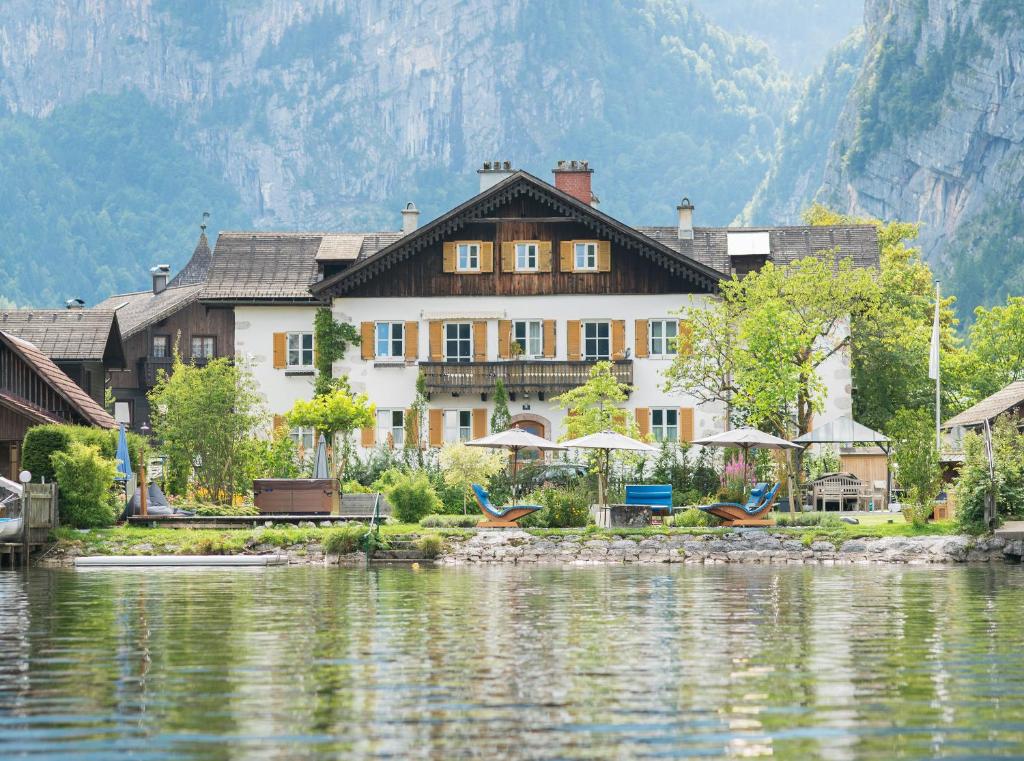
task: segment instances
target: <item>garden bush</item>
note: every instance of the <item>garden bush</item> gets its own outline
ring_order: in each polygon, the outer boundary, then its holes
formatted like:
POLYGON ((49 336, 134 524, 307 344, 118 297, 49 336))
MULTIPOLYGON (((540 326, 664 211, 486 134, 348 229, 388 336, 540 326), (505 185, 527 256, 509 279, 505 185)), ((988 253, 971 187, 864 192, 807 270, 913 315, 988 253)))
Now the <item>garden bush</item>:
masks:
MULTIPOLYGON (((56 472, 51 457, 54 452, 67 452, 71 443, 75 442, 98 447, 101 457, 114 458, 116 453, 118 434, 117 430, 101 429, 85 426, 58 424, 49 424, 32 427, 27 431, 23 442, 22 463, 23 468, 32 472, 33 482, 54 481, 56 472)), ((137 469, 144 443, 143 437, 133 433, 128 433, 128 441, 133 470, 137 469)))
POLYGON ((326 535, 323 544, 325 554, 332 555, 350 554, 359 550, 364 536, 368 531, 366 525, 357 523, 329 530, 326 535))
POLYGON ((846 525, 837 515, 825 513, 814 513, 798 514, 779 514, 776 520, 777 525, 781 527, 810 527, 833 528, 841 528, 846 525))
POLYGON ((406 474, 400 473, 392 480, 392 484, 387 491, 387 497, 393 508, 393 515, 404 523, 416 523, 425 516, 440 511, 441 503, 427 473, 420 471, 406 474))
POLYGON ((428 559, 433 559, 437 557, 441 554, 443 547, 443 541, 441 536, 437 534, 427 534, 420 537, 416 542, 417 549, 428 559))
POLYGON ((419 524, 425 528, 469 528, 476 527, 477 523, 482 519, 479 510, 474 509, 474 513, 465 515, 459 514, 436 514, 428 515, 420 519, 419 524))
POLYGON ((253 505, 221 505, 205 503, 179 503, 174 506, 180 509, 192 512, 199 516, 256 516, 260 514, 259 510, 253 505))
POLYGON ((52 459, 60 494, 59 510, 61 523, 76 528, 106 527, 113 524, 117 516, 112 488, 116 474, 116 462, 101 455, 98 447, 90 446, 72 441, 66 451, 53 452, 52 459))
POLYGON ((697 508, 692 507, 687 509, 675 512, 673 515, 666 519, 666 525, 677 527, 712 527, 718 525, 719 521, 716 517, 697 508))
POLYGON ((568 528, 585 527, 590 521, 590 491, 583 487, 576 487, 571 489, 545 489, 531 494, 524 498, 524 503, 541 505, 542 509, 527 516, 519 521, 521 526, 540 528, 568 528))

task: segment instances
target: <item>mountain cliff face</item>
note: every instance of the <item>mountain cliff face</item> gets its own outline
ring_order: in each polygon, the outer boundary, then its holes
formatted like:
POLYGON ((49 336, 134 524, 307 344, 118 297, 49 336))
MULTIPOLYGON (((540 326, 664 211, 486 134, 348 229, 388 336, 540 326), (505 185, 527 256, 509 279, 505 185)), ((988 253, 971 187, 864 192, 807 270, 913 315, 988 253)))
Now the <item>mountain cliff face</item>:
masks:
POLYGON ((818 200, 846 211, 885 218, 921 221, 923 250, 950 282, 946 287, 959 295, 961 317, 967 316, 975 305, 1004 299, 1006 294, 1024 292, 1024 4, 1019 0, 868 0, 866 7, 866 55, 833 134, 818 200))
MULTIPOLYGON (((636 222, 670 223, 678 198, 686 194, 698 203, 701 223, 726 222, 738 213, 768 166, 778 127, 795 90, 765 44, 725 33, 681 0, 422 0, 406 3, 339 0, 47 0, 10 0, 0 5, 0 139, 0 168, 19 153, 10 136, 17 129, 48 135, 78 107, 89 110, 87 130, 72 141, 88 158, 87 171, 70 156, 39 148, 39 164, 53 169, 53 182, 77 187, 104 182, 104 197, 87 199, 89 210, 143 211, 134 183, 106 182, 106 151, 173 196, 175 209, 189 199, 196 207, 166 220, 153 241, 119 241, 116 231, 70 226, 64 240, 50 240, 45 259, 30 272, 23 268, 2 295, 22 303, 78 296, 93 300, 105 291, 137 285, 141 268, 161 260, 178 266, 187 255, 200 212, 209 207, 215 226, 244 224, 264 228, 398 228, 399 206, 412 199, 429 218, 476 191, 476 169, 484 159, 506 159, 545 178, 558 158, 585 158, 598 168, 594 186, 606 211, 636 222), (127 110, 137 110, 158 127, 160 147, 134 139, 113 147, 99 138, 133 120, 127 110), (102 277, 82 280, 78 293, 60 293, 53 274, 76 264, 84 272, 105 265, 102 277), (150 171, 154 153, 177 156, 181 175, 172 183, 150 171)), ((6 218, 6 226, 21 231, 22 248, 2 257, 30 257, 39 237, 24 228, 77 213, 56 201, 28 194, 18 199, 21 218, 6 218)))

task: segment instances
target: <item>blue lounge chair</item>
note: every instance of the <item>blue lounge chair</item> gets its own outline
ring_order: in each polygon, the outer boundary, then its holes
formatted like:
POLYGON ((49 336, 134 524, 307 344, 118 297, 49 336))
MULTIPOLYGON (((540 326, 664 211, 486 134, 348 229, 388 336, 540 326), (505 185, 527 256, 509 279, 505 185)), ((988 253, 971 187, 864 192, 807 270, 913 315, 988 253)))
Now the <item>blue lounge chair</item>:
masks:
POLYGON ((757 526, 774 525, 774 519, 762 517, 771 509, 781 485, 777 483, 769 489, 762 483, 754 487, 746 504, 732 503, 719 503, 699 507, 699 509, 714 515, 723 520, 724 525, 733 526, 757 526))
POLYGON ((502 508, 495 507, 490 501, 488 492, 480 485, 472 483, 472 488, 476 501, 486 520, 479 522, 477 527, 518 527, 517 520, 531 513, 541 509, 541 506, 531 505, 514 505, 502 508))
POLYGON ((673 515, 672 484, 664 485, 625 485, 625 504, 650 507, 652 515, 673 515))

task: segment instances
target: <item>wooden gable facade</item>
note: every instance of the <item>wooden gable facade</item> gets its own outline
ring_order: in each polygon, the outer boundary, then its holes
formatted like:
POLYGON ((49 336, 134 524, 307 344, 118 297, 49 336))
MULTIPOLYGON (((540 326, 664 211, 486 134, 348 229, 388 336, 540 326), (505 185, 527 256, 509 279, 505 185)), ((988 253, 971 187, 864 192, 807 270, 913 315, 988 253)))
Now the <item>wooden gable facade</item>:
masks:
POLYGON ((522 171, 518 173, 368 258, 312 287, 315 295, 358 297, 503 296, 579 294, 594 295, 627 294, 714 293, 721 274, 664 246, 591 207, 522 171), (574 267, 573 245, 578 242, 595 243, 599 258, 592 270, 580 271, 574 267), (478 244, 480 262, 475 269, 461 272, 453 261, 459 244, 478 244), (538 263, 534 271, 522 271, 516 267, 515 244, 536 243, 538 263))

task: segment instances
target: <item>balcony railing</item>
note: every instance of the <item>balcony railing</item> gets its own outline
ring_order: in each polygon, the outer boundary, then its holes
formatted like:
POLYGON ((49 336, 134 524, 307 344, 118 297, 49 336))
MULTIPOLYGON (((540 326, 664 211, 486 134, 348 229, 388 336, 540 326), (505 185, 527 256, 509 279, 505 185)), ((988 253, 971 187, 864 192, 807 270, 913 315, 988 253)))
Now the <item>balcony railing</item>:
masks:
MULTIPOLYGON (((544 393, 557 394, 582 385, 587 382, 593 362, 581 361, 507 360, 508 361, 463 363, 423 362, 418 365, 424 374, 428 393, 492 393, 497 380, 501 378, 510 394, 544 393)), ((621 383, 632 384, 633 378, 632 360, 619 360, 612 363, 614 377, 621 383)))
MULTIPOLYGON (((168 374, 172 371, 173 357, 156 357, 150 356, 139 360, 140 369, 139 374, 140 384, 146 389, 155 387, 159 372, 162 370, 168 374)), ((205 366, 210 360, 204 357, 194 358, 182 357, 186 364, 193 363, 198 367, 205 366)))

